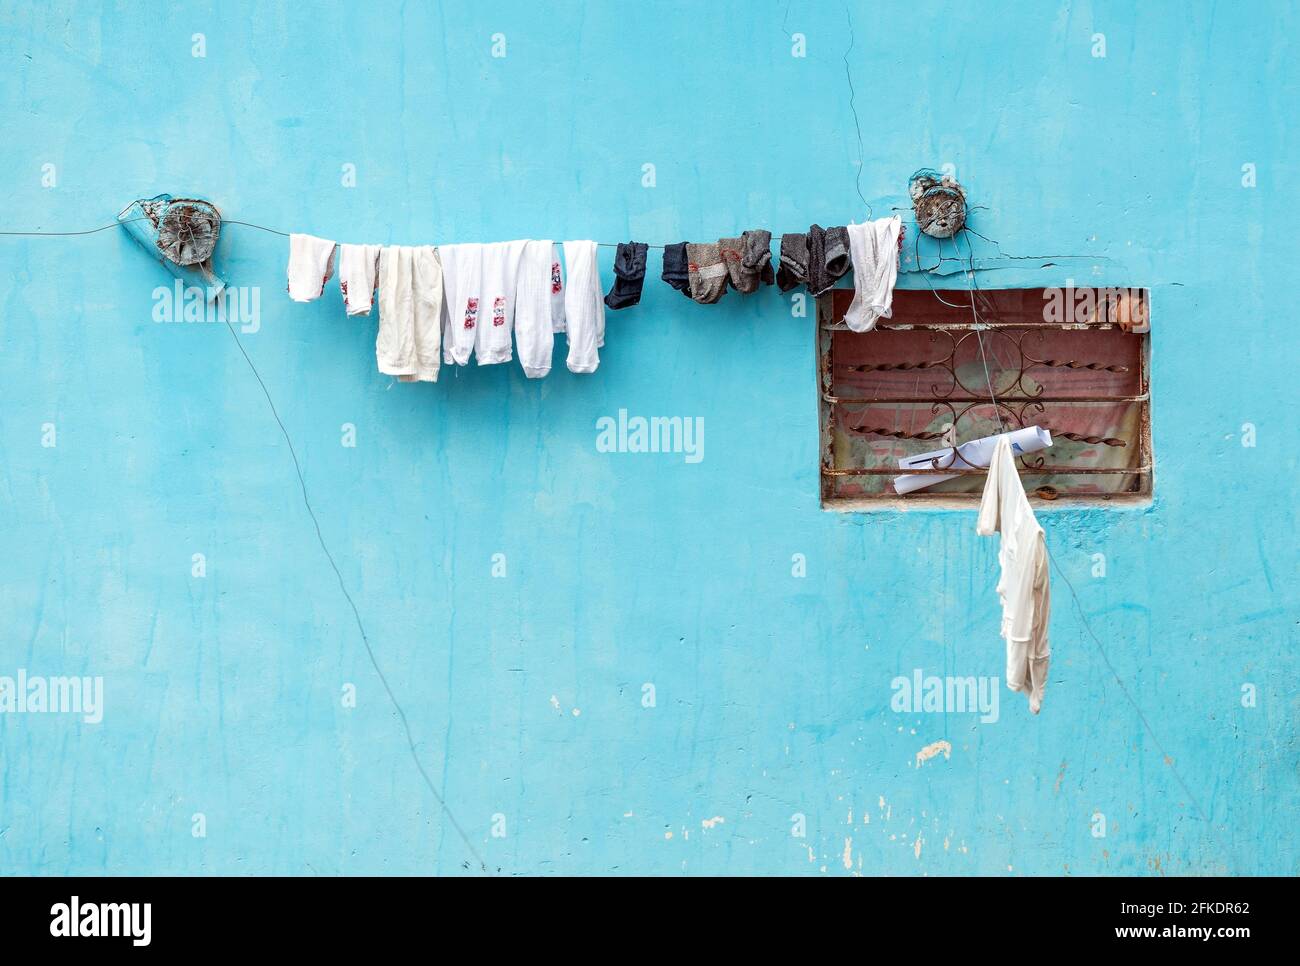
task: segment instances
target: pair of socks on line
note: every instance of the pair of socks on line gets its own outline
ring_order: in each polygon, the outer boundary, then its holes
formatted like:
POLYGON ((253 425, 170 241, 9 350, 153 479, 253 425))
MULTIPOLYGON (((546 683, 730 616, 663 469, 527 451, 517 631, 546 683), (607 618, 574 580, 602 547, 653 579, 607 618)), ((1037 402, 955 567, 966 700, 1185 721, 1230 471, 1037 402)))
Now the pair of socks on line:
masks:
POLYGON ((457 244, 440 246, 448 317, 443 331, 442 360, 447 365, 467 365, 472 353, 479 365, 498 364, 512 359, 512 334, 515 297, 520 263, 526 241, 514 241, 485 244, 457 244))
POLYGON ((665 282, 695 301, 704 304, 716 303, 725 293, 728 283, 742 293, 755 291, 760 284, 772 284, 773 272, 771 267, 770 232, 759 229, 744 232, 740 238, 721 239, 716 243, 681 243, 665 246, 662 277, 665 282))
MULTIPOLYGON (((565 331, 569 347, 568 367, 575 372, 593 372, 599 361, 587 347, 589 330, 599 328, 598 343, 603 346, 603 312, 597 324, 591 313, 593 296, 599 300, 599 281, 587 282, 584 290, 583 273, 577 269, 577 262, 588 243, 593 262, 595 257, 595 243, 564 242, 565 253, 573 256, 567 273, 578 285, 564 285, 560 248, 552 240, 528 240, 517 244, 521 245, 513 287, 514 296, 511 315, 505 323, 508 333, 512 328, 516 351, 526 378, 544 378, 551 371, 555 333, 565 331), (572 309, 565 303, 572 291, 575 302, 572 309), (571 328, 565 323, 570 316, 574 320, 571 328)), ((471 306, 466 301, 461 326, 471 317, 471 306)), ((480 355, 479 364, 487 364, 480 355)))
POLYGON ((801 284, 806 286, 809 294, 815 297, 823 294, 834 286, 835 281, 845 274, 850 266, 849 237, 846 227, 822 228, 814 223, 806 234, 787 234, 782 236, 779 268, 776 279, 780 291, 786 292, 801 284))

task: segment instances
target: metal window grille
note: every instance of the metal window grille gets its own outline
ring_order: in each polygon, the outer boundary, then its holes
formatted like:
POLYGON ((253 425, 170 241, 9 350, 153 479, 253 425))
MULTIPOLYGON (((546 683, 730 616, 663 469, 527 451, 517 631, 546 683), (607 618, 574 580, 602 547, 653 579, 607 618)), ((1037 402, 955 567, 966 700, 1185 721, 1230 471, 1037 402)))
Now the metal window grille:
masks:
POLYGON ((958 477, 900 497, 892 485, 900 458, 1016 428, 1038 425, 1051 430, 1054 444, 1043 452, 1019 456, 1021 474, 1032 498, 1098 502, 1149 498, 1153 486, 1149 382, 1149 292, 1139 289, 987 289, 974 294, 977 313, 971 313, 971 291, 895 291, 892 317, 866 333, 851 333, 841 321, 854 293, 837 289, 818 300, 817 325, 821 431, 821 497, 826 508, 869 507, 887 501, 978 501, 985 471, 930 469, 920 471, 958 477))

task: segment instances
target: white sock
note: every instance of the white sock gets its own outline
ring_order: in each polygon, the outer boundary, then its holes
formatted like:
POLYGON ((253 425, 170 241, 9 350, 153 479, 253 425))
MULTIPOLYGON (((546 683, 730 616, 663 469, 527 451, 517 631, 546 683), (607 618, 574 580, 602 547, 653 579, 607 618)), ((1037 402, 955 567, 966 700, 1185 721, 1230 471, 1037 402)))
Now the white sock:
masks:
POLYGON ((356 245, 344 244, 339 246, 338 257, 338 272, 340 288, 348 315, 369 315, 372 305, 372 298, 377 282, 378 263, 381 247, 377 245, 356 245))
POLYGON ((539 241, 528 241, 525 245, 518 270, 514 320, 514 335, 517 354, 526 377, 531 379, 545 377, 551 369, 554 340, 554 329, 552 305, 553 293, 553 281, 559 270, 558 263, 553 260, 554 246, 551 240, 539 241))
POLYGON ((467 365, 476 343, 476 328, 485 321, 490 325, 490 308, 486 321, 480 299, 483 246, 478 244, 454 244, 440 247, 439 252, 442 262, 446 311, 443 338, 443 359, 446 364, 467 365))
POLYGON ((590 373, 595 371, 599 364, 598 348, 604 345, 604 302, 597 264, 597 246, 595 241, 564 241, 566 272, 565 302, 566 328, 568 346, 567 367, 574 373, 590 373))
POLYGON ((479 365, 497 364, 510 361, 512 357, 512 335, 519 264, 526 241, 511 241, 483 245, 481 279, 479 296, 480 316, 475 338, 475 355, 479 365))

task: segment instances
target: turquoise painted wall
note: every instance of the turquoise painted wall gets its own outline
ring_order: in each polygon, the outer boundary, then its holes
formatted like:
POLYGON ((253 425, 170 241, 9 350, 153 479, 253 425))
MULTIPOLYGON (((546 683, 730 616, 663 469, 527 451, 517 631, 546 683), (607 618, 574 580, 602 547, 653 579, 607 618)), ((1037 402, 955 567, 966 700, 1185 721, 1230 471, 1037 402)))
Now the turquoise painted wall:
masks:
POLYGON ((638 308, 611 315, 599 373, 526 382, 516 365, 445 372, 437 386, 397 386, 374 370, 374 321, 344 318, 336 291, 307 306, 284 296, 285 240, 236 225, 223 231, 217 265, 228 282, 260 291, 260 330, 241 335, 290 435, 320 527, 410 726, 416 754, 474 847, 472 853, 426 787, 305 509, 291 454, 257 383, 225 326, 153 323, 153 289, 172 280, 118 229, 79 239, 0 239, 0 674, 103 676, 103 723, 64 714, 0 714, 0 869, 7 873, 470 873, 583 873, 1006 874, 1297 872, 1296 302, 1288 273, 1298 76, 1286 4, 852 4, 853 51, 839 3, 375 3, 362 19, 330 4, 127 5, 57 2, 4 6, 0 21, 0 228, 54 230, 106 225, 129 200, 163 191, 209 197, 230 218, 355 241, 426 243, 514 238, 709 239, 757 225, 787 231, 863 218, 846 61, 862 129, 860 187, 878 215, 901 203, 912 170, 951 162, 972 195, 974 225, 1009 254, 1077 257, 1015 260, 981 246, 982 286, 1125 283, 1152 288, 1156 500, 1147 510, 1059 509, 1042 514, 1049 540, 1107 654, 1174 764, 1168 765, 1055 581, 1052 678, 1040 718, 1004 688, 998 718, 891 711, 891 680, 912 673, 1001 676, 995 541, 976 538, 971 512, 844 515, 819 509, 813 327, 774 290, 697 307, 656 281, 638 308), (598 453, 595 421, 619 411, 704 418, 706 458, 598 453), (939 740, 952 756, 916 757, 939 740))

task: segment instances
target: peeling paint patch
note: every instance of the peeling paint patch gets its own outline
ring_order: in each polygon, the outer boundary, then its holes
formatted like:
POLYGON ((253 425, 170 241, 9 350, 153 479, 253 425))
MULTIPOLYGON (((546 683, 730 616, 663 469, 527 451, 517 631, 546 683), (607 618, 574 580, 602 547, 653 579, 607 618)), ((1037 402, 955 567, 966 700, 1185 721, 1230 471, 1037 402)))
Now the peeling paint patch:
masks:
POLYGON ((844 846, 843 857, 843 865, 846 870, 851 870, 852 866, 852 837, 846 837, 844 846))
POLYGON ((916 753, 916 764, 918 767, 926 761, 931 759, 942 753, 945 759, 950 759, 952 747, 950 743, 946 740, 940 740, 924 747, 916 753))
POLYGON ((725 822, 725 818, 718 816, 712 817, 714 818, 702 820, 701 824, 703 829, 712 829, 717 825, 725 822))
POLYGON ((923 843, 922 836, 918 833, 917 837, 914 843, 913 848, 915 858, 919 860, 921 854, 923 843))

